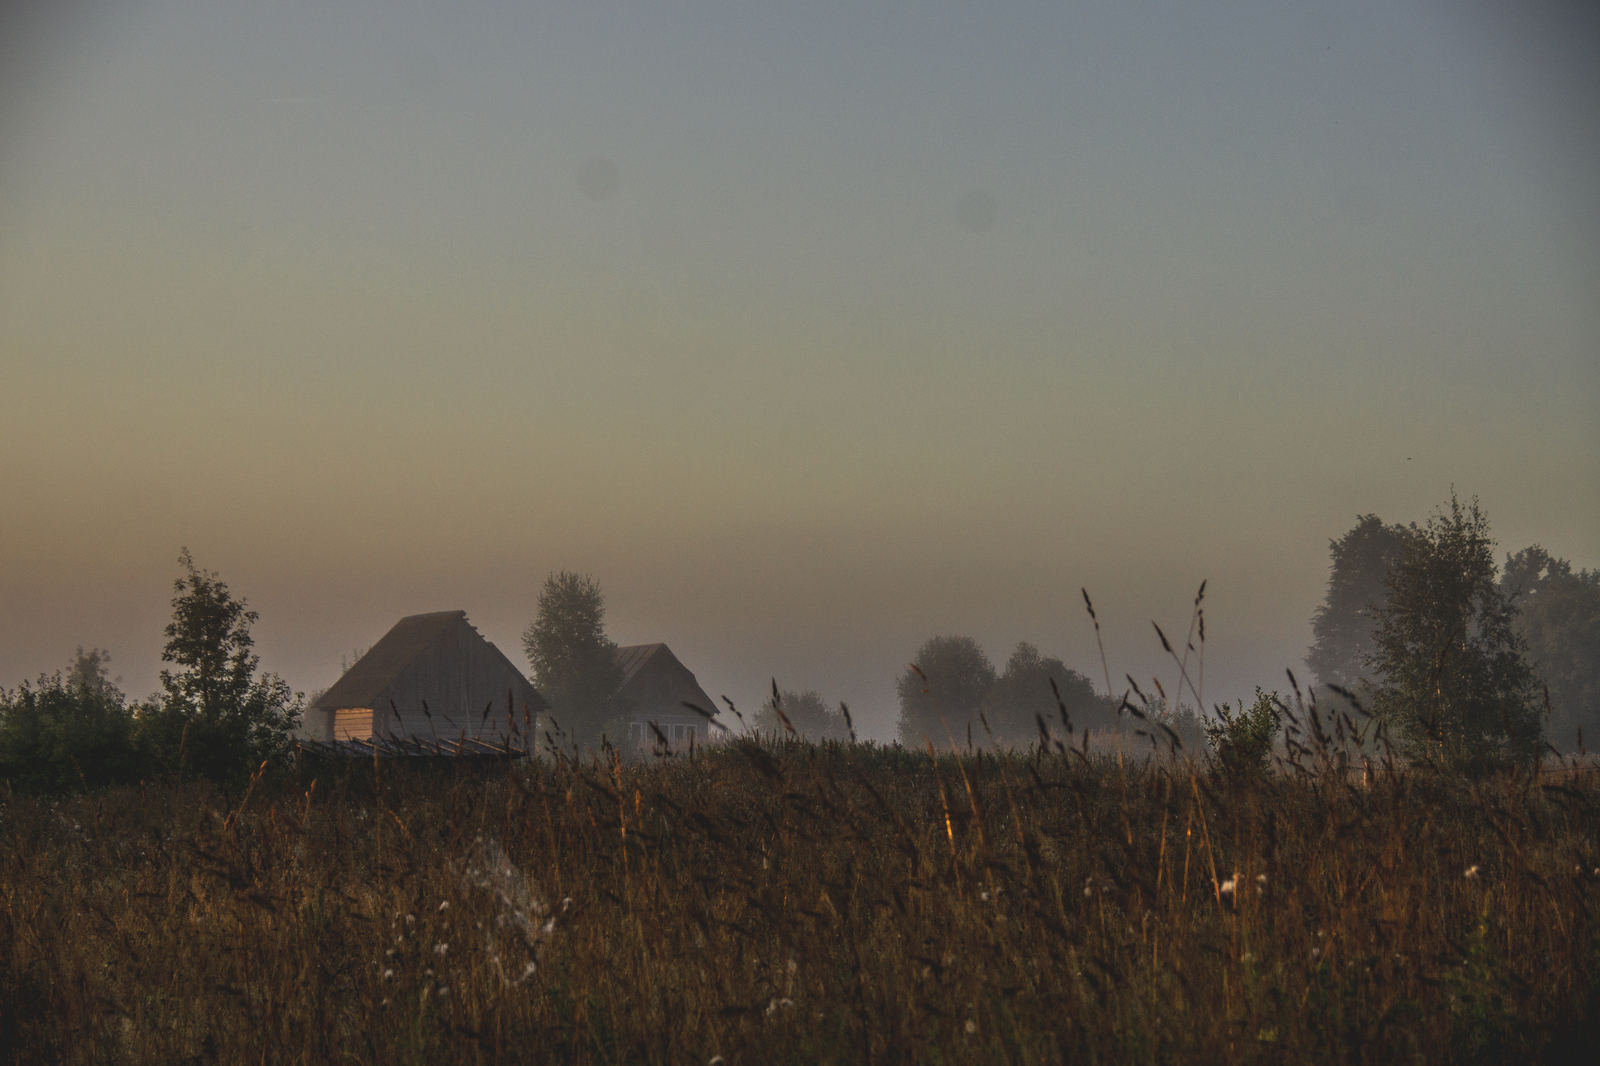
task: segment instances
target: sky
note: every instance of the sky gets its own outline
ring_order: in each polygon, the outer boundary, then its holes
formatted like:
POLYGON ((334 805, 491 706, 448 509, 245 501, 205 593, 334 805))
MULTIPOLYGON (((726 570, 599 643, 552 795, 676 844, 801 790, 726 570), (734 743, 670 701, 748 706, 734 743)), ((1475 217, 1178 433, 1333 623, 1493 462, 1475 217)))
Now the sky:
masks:
POLYGON ((77 646, 105 648, 131 696, 153 691, 182 547, 251 604, 261 665, 314 692, 403 615, 459 608, 515 662, 546 575, 572 569, 600 582, 618 643, 667 642, 710 692, 753 710, 772 682, 848 702, 867 735, 893 735, 895 679, 929 636, 973 635, 998 665, 1025 639, 1096 680, 1177 676, 1149 624, 1182 634, 1205 579, 1205 703, 1281 688, 1302 663, 1328 575, 1328 545, 1367 513, 1419 523, 1455 493, 1482 500, 1503 553, 1537 543, 1580 567, 1600 567, 1600 40, 1582 5, 1551 3, 700 3, 450 3, 28 0, 0 15, 0 686, 66 666, 77 646), (1104 668, 1079 589, 1088 588, 1104 627, 1104 668))

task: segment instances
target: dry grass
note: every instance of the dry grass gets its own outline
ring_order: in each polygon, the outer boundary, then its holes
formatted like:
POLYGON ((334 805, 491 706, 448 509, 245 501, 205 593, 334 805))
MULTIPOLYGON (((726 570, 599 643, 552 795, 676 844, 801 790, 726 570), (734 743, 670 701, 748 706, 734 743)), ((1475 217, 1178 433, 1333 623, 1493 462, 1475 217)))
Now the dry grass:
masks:
POLYGON ((655 766, 539 764, 482 773, 386 773, 374 789, 370 766, 260 783, 246 798, 201 784, 112 792, 56 802, 0 795, 0 1061, 101 1063, 250 1062, 889 1062, 1557 1060, 1595 1037, 1600 787, 1593 771, 1546 779, 1443 780, 1387 768, 1368 789, 1309 773, 1230 782, 1187 766, 1073 754, 942 757, 874 747, 739 743, 655 766))

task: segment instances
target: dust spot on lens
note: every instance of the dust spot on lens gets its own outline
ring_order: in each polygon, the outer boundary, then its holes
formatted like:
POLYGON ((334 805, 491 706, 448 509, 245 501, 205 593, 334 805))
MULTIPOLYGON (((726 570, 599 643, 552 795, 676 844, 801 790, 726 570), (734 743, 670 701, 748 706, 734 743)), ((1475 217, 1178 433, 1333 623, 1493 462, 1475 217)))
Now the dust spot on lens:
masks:
POLYGON ((957 221, 963 228, 974 232, 987 230, 993 227, 997 221, 998 205, 994 196, 986 190, 979 188, 973 188, 965 192, 957 202, 955 212, 957 221))
POLYGON ((590 200, 598 202, 607 200, 616 195, 620 187, 620 179, 617 164, 610 159, 603 157, 592 157, 584 163, 578 175, 579 190, 590 200))

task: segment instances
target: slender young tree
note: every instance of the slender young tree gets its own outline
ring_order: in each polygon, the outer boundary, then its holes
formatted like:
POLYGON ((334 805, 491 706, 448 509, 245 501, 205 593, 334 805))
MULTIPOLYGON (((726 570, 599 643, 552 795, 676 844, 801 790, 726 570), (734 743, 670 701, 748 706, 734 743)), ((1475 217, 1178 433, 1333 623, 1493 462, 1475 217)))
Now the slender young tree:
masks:
POLYGON ((1499 586, 1488 522, 1476 499, 1464 507, 1453 493, 1448 512, 1439 511, 1411 536, 1386 582, 1389 597, 1378 613, 1374 649, 1367 661, 1373 675, 1379 679, 1374 710, 1394 725, 1412 757, 1446 767, 1488 766, 1507 759, 1535 759, 1541 743, 1537 688, 1524 641, 1515 626, 1516 610, 1499 586))
POLYGON ((165 631, 167 640, 161 659, 176 666, 159 673, 163 693, 158 707, 140 717, 140 735, 159 759, 181 773, 185 768, 213 777, 237 776, 255 769, 262 762, 286 757, 303 709, 303 700, 277 674, 256 674, 260 659, 253 651, 252 625, 259 619, 242 598, 236 598, 216 573, 198 568, 186 547, 178 559, 186 572, 174 582, 173 616, 165 631))

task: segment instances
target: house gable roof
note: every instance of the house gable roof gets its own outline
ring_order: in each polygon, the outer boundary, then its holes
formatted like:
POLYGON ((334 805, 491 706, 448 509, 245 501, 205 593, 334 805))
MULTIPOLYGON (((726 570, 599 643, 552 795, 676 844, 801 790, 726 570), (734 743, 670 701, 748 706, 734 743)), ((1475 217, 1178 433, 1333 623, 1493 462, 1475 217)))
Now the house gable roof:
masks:
POLYGON ((466 612, 459 610, 421 614, 402 618, 331 687, 317 701, 314 709, 377 708, 391 688, 418 658, 457 629, 462 627, 496 655, 508 673, 520 681, 525 690, 523 697, 538 711, 546 708, 545 702, 517 668, 490 642, 485 639, 466 621, 466 612))
MULTIPOLYGON (((615 654, 617 662, 623 673, 623 684, 630 682, 644 666, 659 651, 666 649, 665 643, 656 643, 618 647, 615 654)), ((671 656, 670 650, 666 655, 671 656)))
MULTIPOLYGON (((656 643, 618 647, 616 651, 616 659, 624 675, 624 690, 648 666, 678 674, 692 686, 694 701, 704 709, 714 715, 718 713, 717 705, 700 684, 692 671, 687 668, 664 643, 656 643)), ((664 713, 681 715, 688 718, 698 717, 686 708, 674 706, 672 710, 664 713)), ((636 710, 635 717, 641 712, 636 710)))

